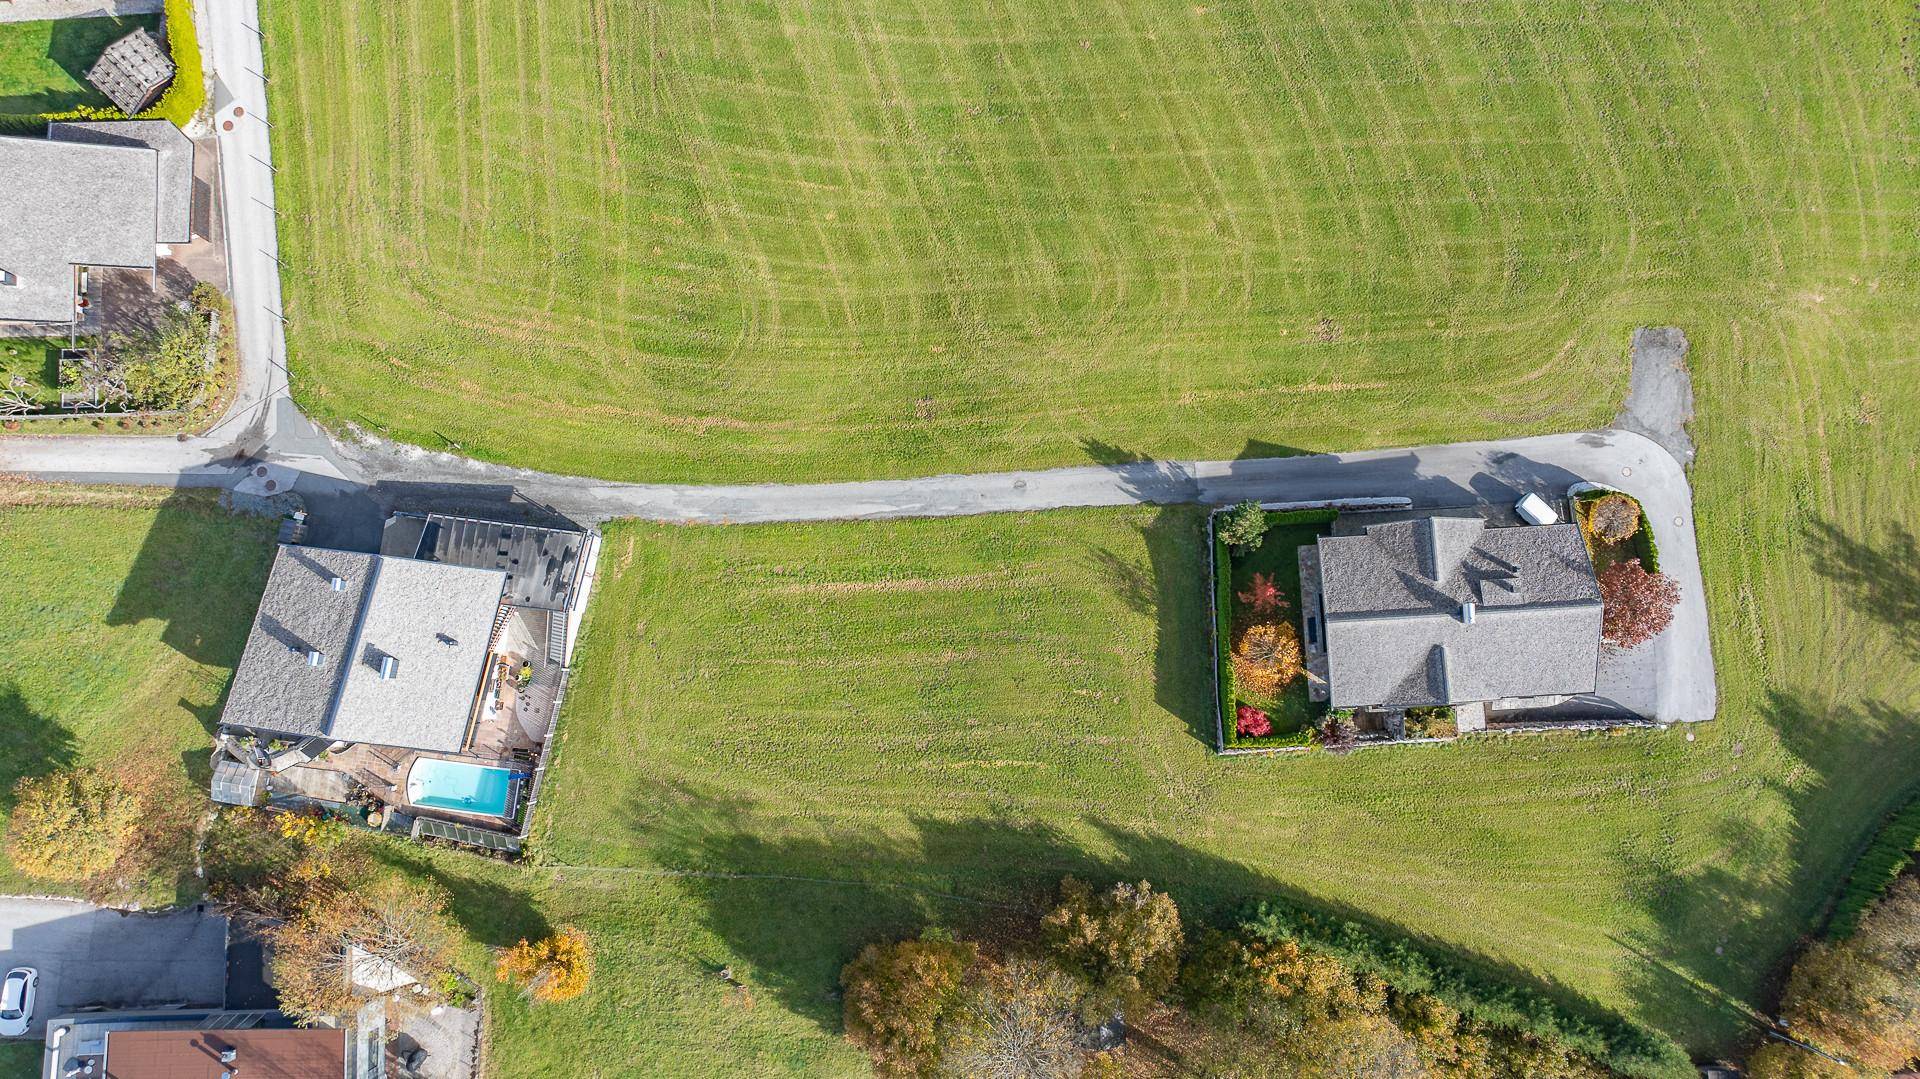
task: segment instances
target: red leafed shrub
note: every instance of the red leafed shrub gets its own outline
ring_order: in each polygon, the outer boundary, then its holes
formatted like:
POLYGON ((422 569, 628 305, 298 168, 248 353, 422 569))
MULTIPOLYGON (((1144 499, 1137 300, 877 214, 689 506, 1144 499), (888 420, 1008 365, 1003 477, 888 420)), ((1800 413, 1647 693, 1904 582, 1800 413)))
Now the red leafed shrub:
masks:
POLYGON ((1238 735, 1245 737, 1262 737, 1271 733, 1273 726, 1269 715, 1265 712, 1249 705, 1242 704, 1237 707, 1236 728, 1238 735))
POLYGON ((1603 605, 1602 639, 1609 644, 1622 649, 1630 649, 1651 640, 1669 626, 1680 595, 1677 583, 1661 573, 1648 573, 1637 559, 1615 564, 1601 572, 1598 579, 1603 605))
POLYGON ((1236 598, 1247 608, 1245 613, 1251 616, 1264 616, 1284 609, 1290 606, 1268 574, 1255 573, 1252 577, 1247 590, 1236 594, 1236 598))

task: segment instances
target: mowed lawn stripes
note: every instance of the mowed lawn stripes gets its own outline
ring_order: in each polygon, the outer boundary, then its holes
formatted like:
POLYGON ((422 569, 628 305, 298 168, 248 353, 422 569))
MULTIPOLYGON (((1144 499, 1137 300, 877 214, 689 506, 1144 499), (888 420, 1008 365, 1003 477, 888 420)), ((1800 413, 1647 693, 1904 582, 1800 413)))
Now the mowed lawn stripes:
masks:
POLYGON ((1889 240, 1915 181, 1894 150, 1911 121, 1879 83, 1899 74, 1873 4, 1827 4, 1818 18, 1713 3, 1670 9, 1504 4, 891 3, 830 0, 754 5, 267 0, 297 393, 321 417, 492 459, 624 479, 829 479, 1077 462, 1089 440, 1157 456, 1228 456, 1247 447, 1345 448, 1572 428, 1605 422, 1624 385, 1624 332, 1639 320, 1686 321, 1765 296, 1816 266, 1889 240))

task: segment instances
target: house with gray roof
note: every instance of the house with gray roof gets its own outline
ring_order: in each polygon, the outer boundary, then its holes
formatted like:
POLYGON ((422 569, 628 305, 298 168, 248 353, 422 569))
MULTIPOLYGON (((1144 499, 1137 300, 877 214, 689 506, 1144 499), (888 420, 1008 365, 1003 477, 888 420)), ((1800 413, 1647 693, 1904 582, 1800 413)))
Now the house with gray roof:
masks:
POLYGON ((396 514, 386 523, 380 553, 280 544, 224 706, 213 762, 212 796, 221 803, 299 808, 316 804, 344 812, 367 808, 382 826, 504 850, 517 849, 564 694, 567 658, 591 584, 599 537, 588 532, 432 514, 396 514))
POLYGON ((1595 690, 1603 604, 1584 538, 1573 524, 1493 528, 1482 517, 1423 516, 1365 525, 1351 532, 1321 537, 1315 547, 1301 549, 1303 609, 1308 651, 1323 651, 1328 702, 1336 709, 1400 710, 1422 706, 1462 706, 1462 730, 1487 710, 1543 707, 1595 690))
POLYGON ((0 230, 0 322, 71 322, 79 309, 81 272, 88 267, 154 270, 162 245, 189 242, 194 145, 183 133, 166 121, 51 123, 46 139, 0 136, 0 219, 8 226, 0 230))

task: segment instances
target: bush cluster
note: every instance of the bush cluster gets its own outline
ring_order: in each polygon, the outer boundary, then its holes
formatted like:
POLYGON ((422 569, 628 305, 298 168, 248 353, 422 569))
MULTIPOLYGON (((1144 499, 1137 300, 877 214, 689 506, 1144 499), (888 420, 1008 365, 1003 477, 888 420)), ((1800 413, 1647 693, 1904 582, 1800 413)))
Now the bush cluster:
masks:
MULTIPOLYGON (((1914 977, 1914 957, 1920 954, 1920 878, 1903 877, 1861 918, 1853 935, 1842 941, 1817 941, 1794 964, 1780 1010, 1794 1035, 1856 1065, 1856 1075, 1884 1076, 1920 1058, 1920 978, 1914 977)), ((1784 1079, 1805 1073, 1804 1051, 1756 1060, 1752 1069, 1755 1079, 1784 1079)))
POLYGON ((1620 1075, 1634 1077, 1689 1076, 1694 1073, 1685 1051, 1669 1037, 1621 1017, 1577 1014, 1549 995, 1492 977, 1429 952, 1402 939, 1384 937, 1354 922, 1329 918, 1285 901, 1269 900, 1258 904, 1239 932, 1243 940, 1272 948, 1290 940, 1306 950, 1336 959, 1359 980, 1375 979, 1389 990, 1389 998, 1415 1002, 1424 1009, 1427 997, 1474 1024, 1485 1037, 1506 1039, 1588 1061, 1620 1075))
POLYGON ((1068 877, 1036 934, 971 943, 934 930, 917 939, 868 946, 842 973, 846 1031, 884 1074, 926 1076, 1079 1076, 1117 1073, 1129 1063, 1116 1053, 1095 1051, 1097 1030, 1114 1015, 1151 1036, 1144 1044, 1174 1042, 1188 1072, 1212 1076, 1284 1075, 1304 1079, 1365 1075, 1475 1079, 1523 1075, 1541 1079, 1601 1079, 1607 1075, 1678 1077, 1690 1071, 1685 1055, 1671 1041, 1617 1019, 1577 1019, 1545 996, 1468 975, 1395 941, 1373 939, 1346 923, 1319 923, 1297 909, 1268 904, 1239 925, 1206 932, 1188 955, 1178 910, 1171 899, 1144 882, 1095 888, 1068 877))

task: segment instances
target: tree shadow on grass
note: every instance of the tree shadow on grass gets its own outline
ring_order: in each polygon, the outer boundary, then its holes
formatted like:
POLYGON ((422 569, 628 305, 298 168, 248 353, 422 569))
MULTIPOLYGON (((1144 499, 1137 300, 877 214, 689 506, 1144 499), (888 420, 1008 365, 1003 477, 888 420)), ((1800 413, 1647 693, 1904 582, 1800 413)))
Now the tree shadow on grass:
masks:
POLYGON ((1904 802, 1912 791, 1860 780, 1868 762, 1912 760, 1920 751, 1920 721, 1880 701, 1822 706, 1800 696, 1772 691, 1760 714, 1804 767, 1768 785, 1784 803, 1791 825, 1771 828, 1745 814, 1729 814, 1719 827, 1715 857, 1700 865, 1682 865, 1673 857, 1670 838, 1654 832, 1622 842, 1618 854, 1633 900, 1646 912, 1653 930, 1615 938, 1628 955, 1624 978, 1646 1014, 1696 1017, 1701 1032, 1725 1041, 1760 1028, 1804 934, 1822 928, 1834 897, 1887 812, 1904 802), (1740 1000, 1727 987, 1749 991, 1764 986, 1756 1000, 1740 1000))
POLYGON ((152 618, 163 622, 162 641, 194 662, 232 669, 239 661, 275 548, 272 521, 232 514, 221 507, 212 491, 179 491, 161 503, 107 618, 108 626, 134 625, 152 618))
POLYGON ((1176 898, 1191 928, 1228 923, 1258 899, 1278 899, 1389 937, 1405 938, 1480 973, 1546 994, 1577 1015, 1603 1021, 1614 1014, 1559 983, 1495 960, 1415 936, 1345 905, 1326 903, 1253 869, 1161 836, 1145 835, 1097 818, 1076 835, 1047 824, 1005 816, 952 819, 912 816, 903 832, 830 826, 802 835, 769 836, 764 824, 776 814, 745 799, 708 799, 687 788, 644 783, 633 792, 629 804, 644 812, 659 863, 700 873, 677 882, 708 930, 723 943, 738 978, 830 1032, 840 1030, 839 969, 869 943, 906 937, 934 924, 967 934, 987 924, 1032 923, 1050 899, 1061 877, 1070 874, 1098 882, 1147 879, 1176 898))
POLYGON ((1850 596, 1855 607, 1892 631, 1904 650, 1911 656, 1920 657, 1920 540, 1902 524, 1887 524, 1877 545, 1869 539, 1850 536, 1828 521, 1816 521, 1806 528, 1806 535, 1813 545, 1812 562, 1815 571, 1843 587, 1850 596))
POLYGON ((374 856, 379 862, 442 887, 449 895, 449 913, 470 938, 490 947, 507 947, 523 939, 536 940, 549 936, 553 928, 535 904, 530 891, 492 878, 527 881, 527 874, 480 856, 437 857, 423 850, 396 842, 375 845, 374 856))
POLYGON ((16 684, 0 682, 0 811, 11 811, 14 787, 24 778, 41 776, 72 767, 76 762, 76 747, 72 734, 55 719, 36 710, 25 698, 16 684))

